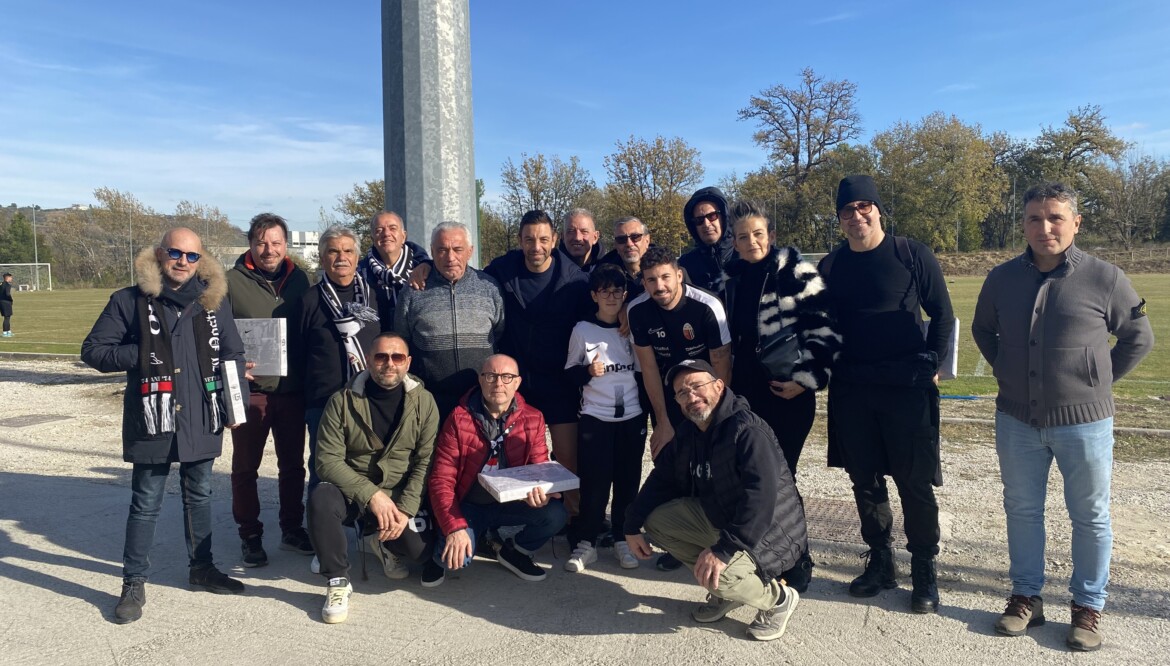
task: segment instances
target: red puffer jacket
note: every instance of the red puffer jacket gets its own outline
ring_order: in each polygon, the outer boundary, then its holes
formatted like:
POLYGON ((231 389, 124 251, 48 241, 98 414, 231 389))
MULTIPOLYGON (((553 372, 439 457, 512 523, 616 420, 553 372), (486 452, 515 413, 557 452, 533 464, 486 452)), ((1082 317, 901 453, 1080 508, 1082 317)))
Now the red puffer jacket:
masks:
MULTIPOLYGON (((432 509, 444 536, 468 526, 460 510, 459 504, 478 480, 478 473, 483 469, 489 450, 488 444, 477 423, 467 406, 468 397, 479 388, 475 387, 461 398, 459 405, 444 422, 437 439, 433 456, 433 465, 428 482, 428 493, 432 509)), ((527 405, 518 392, 514 398, 516 407, 504 426, 508 431, 504 443, 504 454, 508 467, 544 462, 549 459, 545 436, 545 421, 541 411, 527 405)))

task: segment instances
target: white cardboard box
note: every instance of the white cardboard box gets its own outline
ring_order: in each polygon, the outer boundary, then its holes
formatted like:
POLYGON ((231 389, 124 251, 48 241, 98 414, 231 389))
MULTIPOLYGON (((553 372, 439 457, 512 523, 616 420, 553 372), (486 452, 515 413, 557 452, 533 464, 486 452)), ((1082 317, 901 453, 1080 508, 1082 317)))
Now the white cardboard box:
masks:
POLYGON ((284 318, 241 318, 235 320, 239 332, 245 347, 245 359, 256 364, 250 373, 255 377, 278 376, 282 377, 288 374, 288 355, 287 324, 284 318))
POLYGON ((579 488, 579 478, 558 462, 545 462, 479 473, 479 483, 500 503, 524 499, 533 488, 540 487, 547 493, 559 492, 579 488))
POLYGON ((222 361, 219 366, 223 385, 222 396, 226 413, 224 427, 246 423, 246 406, 242 398, 242 391, 236 361, 222 361))

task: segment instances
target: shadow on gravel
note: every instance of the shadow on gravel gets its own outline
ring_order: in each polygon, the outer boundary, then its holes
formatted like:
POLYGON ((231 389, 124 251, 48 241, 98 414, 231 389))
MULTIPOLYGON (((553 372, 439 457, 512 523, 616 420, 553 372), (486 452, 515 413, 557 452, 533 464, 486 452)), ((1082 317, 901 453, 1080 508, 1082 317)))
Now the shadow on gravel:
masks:
POLYGON ((13 367, 0 368, 0 381, 13 381, 39 385, 82 385, 105 384, 125 384, 125 373, 99 374, 78 361, 76 365, 78 371, 74 373, 50 372, 29 370, 13 367))

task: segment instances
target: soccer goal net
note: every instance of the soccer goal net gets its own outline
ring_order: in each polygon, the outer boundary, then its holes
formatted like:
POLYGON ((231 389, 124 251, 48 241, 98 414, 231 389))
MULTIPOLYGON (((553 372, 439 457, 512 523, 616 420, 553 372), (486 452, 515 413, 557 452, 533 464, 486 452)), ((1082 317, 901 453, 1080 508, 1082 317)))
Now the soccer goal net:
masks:
POLYGON ((26 263, 12 264, 0 263, 0 275, 12 273, 12 282, 14 290, 22 291, 39 290, 52 290, 52 284, 51 263, 26 263))

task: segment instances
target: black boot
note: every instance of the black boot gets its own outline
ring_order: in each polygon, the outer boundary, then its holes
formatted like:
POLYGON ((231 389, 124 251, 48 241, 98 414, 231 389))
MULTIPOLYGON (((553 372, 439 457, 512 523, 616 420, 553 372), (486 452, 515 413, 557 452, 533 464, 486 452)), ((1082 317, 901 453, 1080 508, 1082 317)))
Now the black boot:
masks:
POLYGON ((918 614, 936 613, 939 603, 939 596, 936 579, 936 567, 934 558, 913 556, 911 561, 913 586, 911 598, 911 610, 918 614))
POLYGON ((852 581, 849 588, 850 595, 856 597, 872 597, 878 595, 882 589, 891 589, 897 586, 894 560, 892 550, 888 547, 883 548, 872 548, 860 557, 867 558, 867 562, 864 572, 852 581))
POLYGON ((812 578, 812 570, 815 565, 807 551, 802 554, 802 555, 793 568, 782 573, 781 577, 789 588, 796 590, 800 594, 804 594, 807 590, 812 578))

